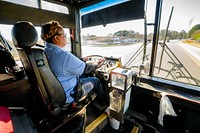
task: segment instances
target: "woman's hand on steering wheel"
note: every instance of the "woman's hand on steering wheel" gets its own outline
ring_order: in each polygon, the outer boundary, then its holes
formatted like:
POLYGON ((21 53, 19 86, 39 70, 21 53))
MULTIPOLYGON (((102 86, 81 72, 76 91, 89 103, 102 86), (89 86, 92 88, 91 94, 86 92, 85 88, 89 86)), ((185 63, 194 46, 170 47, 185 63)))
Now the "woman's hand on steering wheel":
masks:
POLYGON ((87 59, 86 63, 91 64, 98 65, 98 68, 102 66, 104 64, 105 60, 106 59, 102 56, 98 55, 90 55, 86 57, 83 58, 87 59))
POLYGON ((98 67, 98 68, 102 66, 104 64, 105 60, 105 58, 100 59, 97 63, 98 67))
POLYGON ((84 57, 81 59, 85 62, 87 62, 89 60, 87 56, 85 57, 84 57))

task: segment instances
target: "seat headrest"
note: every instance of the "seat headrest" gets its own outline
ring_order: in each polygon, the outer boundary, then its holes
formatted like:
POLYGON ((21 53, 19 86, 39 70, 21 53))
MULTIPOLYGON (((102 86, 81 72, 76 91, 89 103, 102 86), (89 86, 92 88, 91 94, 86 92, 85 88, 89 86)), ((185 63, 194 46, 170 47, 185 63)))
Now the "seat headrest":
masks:
POLYGON ((36 30, 33 24, 29 22, 25 21, 21 21, 19 22, 18 22, 13 26, 12 31, 12 38, 13 42, 16 47, 25 48, 29 48, 33 46, 37 43, 38 39, 38 35, 36 30))

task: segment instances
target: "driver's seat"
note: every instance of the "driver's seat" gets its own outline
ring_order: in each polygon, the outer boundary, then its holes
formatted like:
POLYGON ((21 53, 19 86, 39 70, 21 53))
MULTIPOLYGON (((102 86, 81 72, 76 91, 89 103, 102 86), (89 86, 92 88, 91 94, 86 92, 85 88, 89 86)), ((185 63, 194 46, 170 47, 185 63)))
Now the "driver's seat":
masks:
MULTIPOLYGON (((36 99, 39 97, 39 103, 43 103, 42 106, 48 112, 45 118, 43 115, 39 123, 45 123, 51 130, 51 132, 54 132, 71 119, 77 115, 85 113, 85 109, 89 102, 93 100, 97 95, 93 92, 89 93, 83 101, 82 98, 80 103, 77 102, 77 106, 75 108, 73 103, 69 104, 65 104, 66 96, 63 88, 57 79, 52 72, 50 68, 45 54, 43 50, 44 47, 36 45, 38 39, 38 35, 36 30, 32 23, 26 21, 22 21, 15 24, 12 30, 12 37, 14 45, 17 47, 18 52, 26 73, 32 86, 32 89, 38 97, 36 99), (52 121, 60 121, 58 125, 52 127, 52 121), (50 123, 49 125, 46 123, 50 123)), ((42 109, 38 108, 39 111, 42 111, 42 109)), ((83 126, 85 125, 80 125, 83 126)))

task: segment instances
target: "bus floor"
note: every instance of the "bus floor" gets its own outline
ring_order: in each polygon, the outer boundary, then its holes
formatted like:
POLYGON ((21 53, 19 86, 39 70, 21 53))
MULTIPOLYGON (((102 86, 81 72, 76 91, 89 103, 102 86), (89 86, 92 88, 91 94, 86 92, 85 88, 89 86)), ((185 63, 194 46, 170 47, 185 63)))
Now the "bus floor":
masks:
MULTIPOLYGON (((98 133, 162 133, 154 128, 150 127, 145 124, 140 122, 139 124, 135 119, 130 118, 132 119, 131 121, 129 117, 131 116, 128 114, 127 113, 123 123, 120 123, 119 129, 117 130, 113 129, 108 121, 108 124, 98 133)), ((168 132, 163 132, 166 133, 168 132)))
MULTIPOLYGON (((87 108, 86 125, 86 133, 121 133, 138 133, 142 131, 144 133, 146 132, 147 133, 155 132, 156 131, 149 128, 145 127, 142 126, 142 130, 140 129, 141 125, 136 122, 131 118, 134 118, 129 116, 131 115, 127 114, 122 124, 121 122, 118 130, 112 128, 109 121, 109 116, 108 118, 106 111, 105 113, 105 109, 102 110, 98 108, 95 104, 91 103, 87 108)), ((130 112, 132 112, 131 110, 130 112)))

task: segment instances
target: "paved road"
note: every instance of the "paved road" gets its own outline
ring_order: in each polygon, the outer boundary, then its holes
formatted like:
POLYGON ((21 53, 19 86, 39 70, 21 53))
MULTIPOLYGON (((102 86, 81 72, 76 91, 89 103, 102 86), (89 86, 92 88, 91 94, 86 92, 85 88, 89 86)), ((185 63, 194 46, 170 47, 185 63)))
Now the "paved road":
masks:
MULTIPOLYGON (((161 77, 190 83, 195 84, 200 84, 198 80, 195 81, 195 79, 199 79, 200 81, 200 48, 198 48, 181 43, 178 41, 174 41, 167 43, 167 47, 165 47, 160 71, 157 69, 154 70, 154 74, 161 77)), ((140 63, 141 63, 143 52, 143 46, 140 50, 138 49, 142 46, 142 42, 137 44, 128 45, 124 46, 106 47, 98 47, 90 45, 87 45, 82 47, 83 52, 83 56, 92 55, 94 54, 101 55, 109 57, 111 56, 116 57, 121 57, 122 63, 124 65, 128 62, 137 51, 139 54, 134 56, 134 61, 129 65, 133 65, 136 66, 140 63)), ((159 68, 159 64, 161 60, 162 47, 159 46, 158 49, 156 63, 156 68, 159 68)), ((147 44, 147 52, 148 57, 150 57, 151 49, 151 44, 147 44)))
MULTIPOLYGON (((181 43, 177 41, 178 42, 171 42, 167 44, 168 48, 166 47, 165 46, 165 50, 162 63, 162 68, 170 71, 170 74, 174 74, 175 76, 173 77, 169 75, 166 75, 162 70, 162 73, 157 73, 160 74, 164 75, 168 78, 171 78, 177 80, 187 82, 194 84, 196 84, 200 81, 194 81, 194 79, 200 79, 200 61, 197 55, 195 56, 194 55, 198 50, 200 54, 200 49, 187 45, 181 43), (175 64, 176 62, 177 66, 173 65, 174 62, 175 64)), ((160 66, 158 64, 160 60, 159 59, 159 58, 161 54, 161 48, 160 46, 158 50, 156 66, 160 66)))

